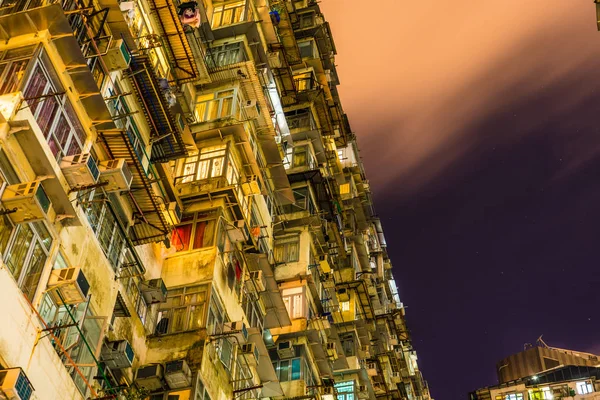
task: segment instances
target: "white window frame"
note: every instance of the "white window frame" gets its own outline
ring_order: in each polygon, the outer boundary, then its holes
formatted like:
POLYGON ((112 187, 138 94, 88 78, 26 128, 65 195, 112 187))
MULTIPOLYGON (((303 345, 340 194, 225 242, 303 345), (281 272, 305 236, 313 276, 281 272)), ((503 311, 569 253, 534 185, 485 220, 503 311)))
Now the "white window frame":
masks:
POLYGON ((241 107, 240 106, 241 99, 239 91, 237 87, 233 87, 216 91, 211 93, 197 94, 195 101, 194 112, 195 118, 197 123, 204 123, 223 119, 232 118, 240 119, 239 116, 241 107), (226 113, 224 106, 227 100, 231 100, 231 110, 226 113), (216 102, 216 117, 211 117, 211 111, 215 111, 210 105, 211 102, 216 102))
POLYGON ((286 288, 281 290, 282 298, 288 312, 291 320, 303 318, 307 318, 308 312, 308 301, 305 286, 298 286, 300 287, 286 288))
POLYGON ((594 392, 594 388, 591 382, 587 381, 583 381, 579 382, 576 382, 576 385, 577 393, 581 395, 589 394, 594 392))

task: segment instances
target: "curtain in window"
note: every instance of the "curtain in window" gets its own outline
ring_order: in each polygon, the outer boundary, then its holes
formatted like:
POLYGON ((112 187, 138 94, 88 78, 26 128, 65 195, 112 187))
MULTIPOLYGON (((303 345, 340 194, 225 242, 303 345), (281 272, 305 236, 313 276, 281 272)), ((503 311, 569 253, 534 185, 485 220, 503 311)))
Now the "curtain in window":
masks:
POLYGON ((182 225, 175 228, 172 235, 171 242, 175 247, 177 251, 185 251, 189 250, 189 246, 191 237, 192 229, 193 224, 185 224, 187 225, 182 225))
POLYGON ((58 102, 55 96, 47 97, 40 102, 41 108, 36 119, 40 128, 44 134, 47 139, 50 135, 50 129, 52 125, 56 115, 58 108, 58 102))
MULTIPOLYGON (((30 76, 29 81, 26 88, 24 92, 24 97, 27 99, 31 99, 43 95, 48 82, 46 77, 39 64, 38 64, 32 72, 30 76)), ((28 100, 29 107, 32 113, 36 113, 35 112, 40 103, 36 100, 28 100)))

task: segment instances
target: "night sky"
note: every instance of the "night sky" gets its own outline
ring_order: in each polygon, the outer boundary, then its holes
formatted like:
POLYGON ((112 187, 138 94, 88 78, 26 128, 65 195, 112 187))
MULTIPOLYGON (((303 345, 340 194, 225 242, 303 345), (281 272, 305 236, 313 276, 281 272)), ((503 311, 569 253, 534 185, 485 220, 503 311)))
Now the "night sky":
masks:
POLYGON ((522 350, 525 343, 533 343, 541 333, 548 345, 600 353, 598 301, 600 245, 600 121, 600 35, 597 31, 593 1, 531 0, 430 2, 390 0, 367 3, 357 0, 322 0, 321 7, 330 22, 338 52, 337 59, 342 102, 357 135, 368 177, 374 188, 376 209, 383 221, 389 251, 420 363, 435 400, 467 399, 468 391, 496 383, 495 363, 505 356, 522 350))

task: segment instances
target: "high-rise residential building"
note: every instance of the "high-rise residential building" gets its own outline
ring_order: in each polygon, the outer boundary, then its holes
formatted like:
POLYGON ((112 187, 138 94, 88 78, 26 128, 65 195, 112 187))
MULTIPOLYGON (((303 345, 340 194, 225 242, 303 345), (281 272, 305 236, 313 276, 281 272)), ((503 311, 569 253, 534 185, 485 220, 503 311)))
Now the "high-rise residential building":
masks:
POLYGON ((90 399, 203 400, 248 399, 430 399, 405 322, 405 314, 392 273, 381 222, 376 215, 356 141, 339 100, 333 35, 316 1, 255 0, 174 2, 170 0, 0 0, 0 399, 90 399))

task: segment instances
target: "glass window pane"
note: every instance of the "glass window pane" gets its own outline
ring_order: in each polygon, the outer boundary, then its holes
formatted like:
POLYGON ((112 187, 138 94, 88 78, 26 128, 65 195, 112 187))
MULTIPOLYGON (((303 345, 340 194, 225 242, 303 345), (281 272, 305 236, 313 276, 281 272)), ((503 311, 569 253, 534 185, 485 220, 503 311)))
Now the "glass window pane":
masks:
POLYGON ((301 377, 300 368, 301 370, 301 359, 297 358, 292 360, 291 376, 291 380, 299 380, 301 377))
POLYGON ((189 249, 190 242, 192 230, 192 224, 188 224, 182 225, 176 227, 173 232, 171 239, 171 244, 173 244, 178 252, 181 251, 188 251, 189 249))
POLYGON ((281 360, 280 363, 280 381, 284 382, 290 380, 289 377, 289 360, 281 360))
POLYGON ((27 254, 31 245, 33 237, 33 232, 29 226, 25 224, 20 225, 14 242, 9 252, 6 263, 13 276, 18 280, 23 268, 27 254))
POLYGON ((36 243, 30 259, 27 273, 25 276, 25 280, 21 288, 26 297, 31 301, 35 294, 47 256, 40 243, 36 243))

